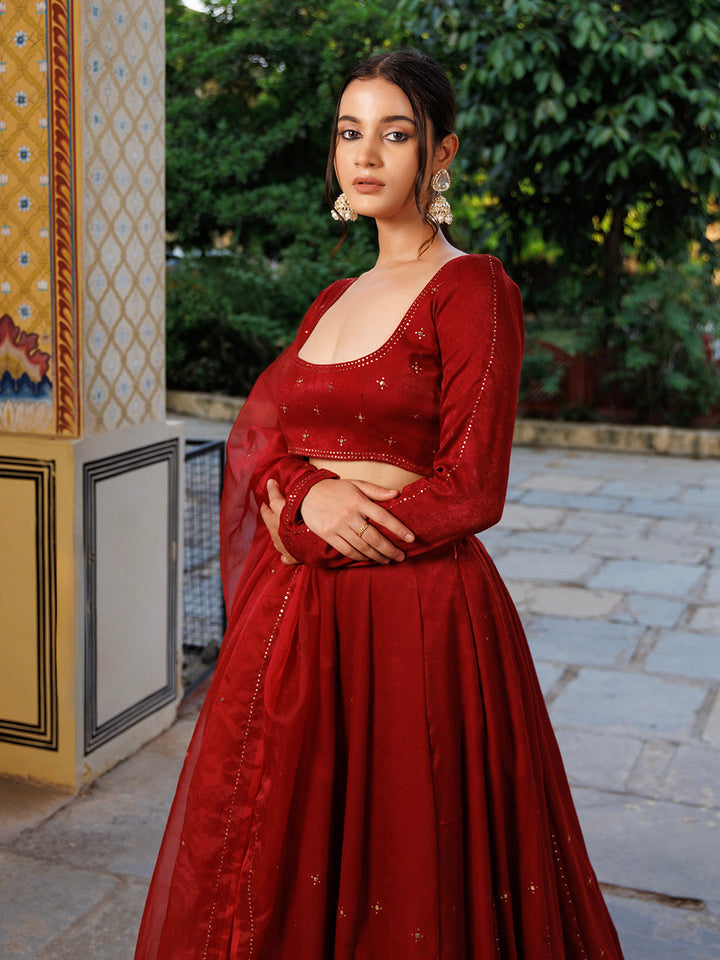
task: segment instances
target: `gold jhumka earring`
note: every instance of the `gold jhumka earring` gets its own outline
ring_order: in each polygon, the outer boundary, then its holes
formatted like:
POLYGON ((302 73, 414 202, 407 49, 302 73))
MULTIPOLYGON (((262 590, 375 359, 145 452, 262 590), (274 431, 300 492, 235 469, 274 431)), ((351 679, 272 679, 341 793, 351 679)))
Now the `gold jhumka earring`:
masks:
POLYGON ((333 219, 344 222, 351 221, 356 221, 358 216, 357 212, 353 209, 346 195, 343 193, 335 200, 334 207, 331 211, 331 215, 333 219))
POLYGON ((446 169, 440 169, 433 176, 431 182, 431 186, 435 194, 429 205, 428 214, 439 224, 451 224, 453 220, 453 216, 450 205, 448 202, 441 194, 448 190, 451 184, 450 172, 446 169))

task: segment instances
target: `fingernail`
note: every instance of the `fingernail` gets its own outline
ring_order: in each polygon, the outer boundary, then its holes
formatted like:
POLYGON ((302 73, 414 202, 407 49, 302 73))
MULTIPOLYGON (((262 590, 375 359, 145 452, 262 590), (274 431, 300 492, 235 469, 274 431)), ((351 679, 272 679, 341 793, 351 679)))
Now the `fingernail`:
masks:
POLYGON ((409 533, 405 535, 404 539, 409 542, 413 541, 415 536, 411 533, 409 533))

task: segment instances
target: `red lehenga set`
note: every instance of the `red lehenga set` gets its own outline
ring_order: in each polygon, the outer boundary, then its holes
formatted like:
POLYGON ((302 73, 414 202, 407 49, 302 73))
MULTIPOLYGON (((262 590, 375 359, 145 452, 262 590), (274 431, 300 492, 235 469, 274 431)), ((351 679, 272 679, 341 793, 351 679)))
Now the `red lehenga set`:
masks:
POLYGON ((222 515, 223 568, 229 623, 213 682, 189 749, 147 901, 135 960, 621 960, 621 950, 588 859, 560 758, 517 613, 476 533, 498 521, 504 503, 522 348, 522 310, 517 289, 494 257, 466 255, 446 263, 420 293, 389 340, 372 354, 351 362, 316 366, 297 355, 321 315, 354 281, 341 280, 321 293, 304 318, 296 340, 258 381, 230 436, 222 515), (401 563, 351 562, 305 527, 297 510, 311 484, 332 474, 309 465, 307 457, 386 461, 423 475, 386 506, 417 535, 401 563), (277 479, 287 499, 279 533, 299 565, 283 566, 258 513, 269 477, 277 479))

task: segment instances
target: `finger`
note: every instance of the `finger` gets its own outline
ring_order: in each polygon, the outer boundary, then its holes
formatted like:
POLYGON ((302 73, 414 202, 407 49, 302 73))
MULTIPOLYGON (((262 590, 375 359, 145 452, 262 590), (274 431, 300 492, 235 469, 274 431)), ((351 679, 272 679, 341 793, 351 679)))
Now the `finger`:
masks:
POLYGON ((399 494, 399 490, 395 488, 388 488, 368 481, 358 480, 352 480, 351 482, 363 493, 368 497, 374 500, 385 500, 392 499, 399 494))
POLYGON ((366 555, 353 547, 348 541, 339 535, 334 535, 329 538, 327 542, 339 552, 350 559, 357 560, 362 560, 366 559, 366 555))
POLYGON ((399 562, 404 559, 404 553, 396 546, 388 540, 376 529, 364 520, 357 529, 354 523, 349 524, 350 532, 343 534, 350 544, 371 560, 387 563, 391 560, 399 562))
POLYGON ((285 499, 276 480, 270 479, 267 483, 268 498, 270 507, 274 513, 279 513, 282 509, 285 503, 285 499))
MULTIPOLYGON (((373 526, 369 526, 359 538, 365 546, 361 548, 365 554, 373 559, 383 562, 387 562, 391 561, 400 562, 405 558, 405 554, 396 546, 388 540, 373 526)), ((352 540, 354 545, 356 540, 352 540)))
POLYGON ((367 506, 365 512, 368 518, 375 526, 380 525, 399 538, 408 542, 412 542, 415 538, 411 530, 392 514, 379 505, 373 503, 367 506))

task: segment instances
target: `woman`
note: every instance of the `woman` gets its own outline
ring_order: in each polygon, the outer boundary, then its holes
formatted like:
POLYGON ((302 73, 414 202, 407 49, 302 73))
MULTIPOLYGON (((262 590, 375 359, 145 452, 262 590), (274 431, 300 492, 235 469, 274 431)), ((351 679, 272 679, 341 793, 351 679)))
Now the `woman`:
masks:
POLYGON ((516 611, 494 567, 474 534, 500 519, 506 486, 522 348, 522 314, 518 291, 494 257, 461 254, 437 226, 450 218, 442 193, 457 146, 452 92, 439 66, 419 53, 400 52, 369 59, 351 73, 339 99, 328 169, 344 190, 334 209, 346 221, 361 213, 377 222, 379 251, 376 267, 354 280, 340 280, 321 293, 306 315, 294 343, 258 381, 231 434, 223 506, 223 573, 230 620, 216 674, 188 753, 146 906, 136 960, 407 960, 620 959, 621 951, 586 854, 563 769, 516 611))

